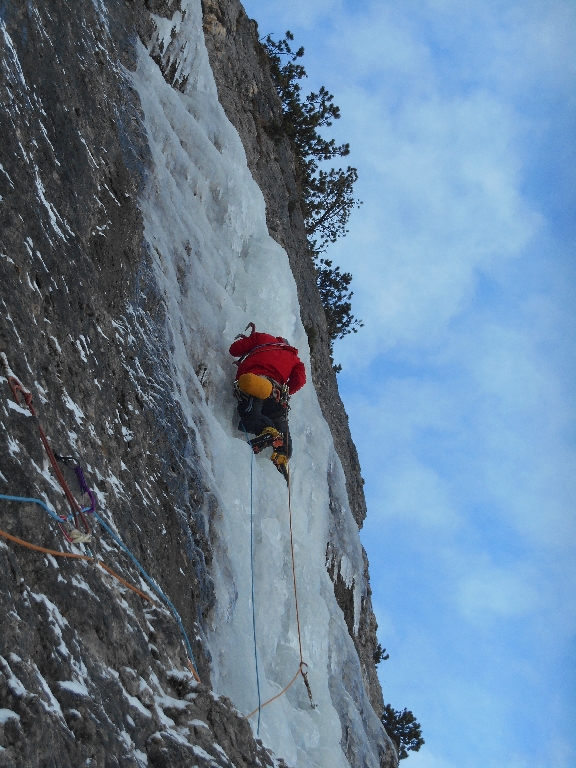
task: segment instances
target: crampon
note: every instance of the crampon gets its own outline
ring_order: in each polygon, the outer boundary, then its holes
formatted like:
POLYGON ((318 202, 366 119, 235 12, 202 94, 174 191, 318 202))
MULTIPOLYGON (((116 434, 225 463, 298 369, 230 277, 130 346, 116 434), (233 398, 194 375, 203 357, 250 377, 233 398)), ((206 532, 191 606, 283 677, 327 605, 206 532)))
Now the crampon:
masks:
POLYGON ((286 454, 282 453, 278 453, 274 451, 271 456, 271 460, 276 468, 283 476, 287 483, 289 478, 288 473, 288 458, 286 454))
POLYGON ((254 453, 257 454, 266 448, 271 446, 275 449, 282 447, 284 443, 283 435, 273 427, 266 427, 258 436, 249 441, 254 453))

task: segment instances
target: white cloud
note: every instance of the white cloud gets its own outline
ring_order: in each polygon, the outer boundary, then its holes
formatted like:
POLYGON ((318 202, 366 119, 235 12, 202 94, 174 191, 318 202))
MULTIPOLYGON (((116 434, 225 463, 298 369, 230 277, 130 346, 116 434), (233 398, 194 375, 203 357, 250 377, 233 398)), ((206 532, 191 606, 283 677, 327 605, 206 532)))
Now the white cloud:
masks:
POLYGON ((249 16, 257 20, 261 27, 260 32, 264 34, 273 33, 273 37, 279 34, 283 34, 287 28, 294 30, 295 28, 310 29, 324 19, 340 12, 343 6, 342 0, 302 0, 292 0, 289 4, 281 0, 266 0, 264 4, 261 0, 245 0, 243 4, 249 16), (265 24, 269 27, 264 30, 265 24))
POLYGON ((467 575, 459 585, 457 599, 462 614, 476 625, 484 626, 493 619, 524 615, 533 611, 539 601, 537 591, 530 582, 532 574, 522 573, 522 569, 516 568, 516 572, 512 570, 501 568, 486 563, 479 571, 467 575))
POLYGON ((358 192, 365 202, 351 219, 349 236, 332 249, 330 256, 354 273, 355 310, 365 323, 362 347, 357 344, 341 345, 343 362, 358 366, 383 350, 397 345, 434 343, 452 319, 469 306, 472 301, 479 271, 498 274, 504 261, 520 256, 539 224, 539 216, 522 200, 520 163, 515 145, 517 131, 515 117, 507 106, 482 90, 464 97, 442 98, 436 92, 423 99, 406 94, 401 108, 392 113, 391 106, 380 94, 347 89, 341 102, 344 112, 362 117, 348 119, 352 145, 357 147, 352 161, 360 167, 362 182, 358 192), (367 115, 372 130, 366 130, 367 115))
POLYGON ((387 466, 376 487, 376 493, 379 497, 379 503, 373 505, 371 513, 379 517, 398 518, 407 524, 413 525, 417 524, 420 529, 437 528, 453 530, 460 525, 459 516, 450 498, 449 485, 432 468, 418 461, 412 456, 402 456, 387 466))
POLYGON ((378 452, 369 453, 379 462, 383 461, 387 462, 393 457, 403 453, 414 440, 418 440, 423 430, 434 430, 442 433, 455 429, 457 425, 454 403, 451 397, 438 381, 418 379, 414 376, 405 376, 398 378, 388 376, 384 379, 367 380, 364 387, 359 387, 354 397, 350 401, 356 423, 359 424, 362 434, 366 436, 366 445, 379 445, 378 452))

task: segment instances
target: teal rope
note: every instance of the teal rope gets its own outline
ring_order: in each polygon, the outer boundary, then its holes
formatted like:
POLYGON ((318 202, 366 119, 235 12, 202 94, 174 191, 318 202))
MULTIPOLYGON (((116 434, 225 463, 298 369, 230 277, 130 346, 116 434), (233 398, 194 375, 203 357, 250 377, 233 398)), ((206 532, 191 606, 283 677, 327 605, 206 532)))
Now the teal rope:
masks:
MULTIPOLYGON (((147 573, 127 547, 102 518, 94 511, 94 516, 100 524, 108 533, 118 545, 128 556, 136 566, 145 580, 170 609, 179 626, 192 664, 197 674, 198 672, 191 645, 184 627, 181 618, 173 604, 154 581, 147 573)), ((42 507, 49 515, 53 519, 60 523, 64 520, 57 516, 43 501, 33 498, 11 496, 0 494, 0 499, 10 501, 27 502, 34 503, 42 507)))
POLYGON ((252 452, 250 471, 250 538, 251 560, 251 581, 252 603, 252 618, 253 628, 254 648, 258 702, 258 713, 257 734, 259 736, 261 712, 261 698, 259 678, 259 673, 257 649, 256 634, 255 594, 254 563, 253 528, 253 475, 254 453, 252 452))
MULTIPOLYGON (((256 625, 255 602, 254 556, 253 531, 253 476, 254 454, 251 449, 250 480, 250 545, 251 567, 251 583, 252 605, 252 614, 253 634, 255 665, 258 702, 258 711, 257 734, 259 736, 261 713, 261 696, 259 678, 259 670, 257 650, 256 625)), ((241 423, 249 445, 251 444, 242 421, 241 423)))
POLYGON ((13 501, 23 502, 28 503, 34 503, 40 506, 47 512, 50 517, 60 523, 64 522, 66 518, 61 518, 42 501, 38 499, 34 498, 23 497, 0 494, 0 499, 4 500, 13 501))
POLYGON ((193 666, 196 672, 199 676, 191 645, 179 614, 174 605, 155 582, 148 574, 128 548, 101 517, 94 511, 94 516, 102 526, 133 562, 145 580, 155 592, 165 603, 171 611, 178 624, 193 666))

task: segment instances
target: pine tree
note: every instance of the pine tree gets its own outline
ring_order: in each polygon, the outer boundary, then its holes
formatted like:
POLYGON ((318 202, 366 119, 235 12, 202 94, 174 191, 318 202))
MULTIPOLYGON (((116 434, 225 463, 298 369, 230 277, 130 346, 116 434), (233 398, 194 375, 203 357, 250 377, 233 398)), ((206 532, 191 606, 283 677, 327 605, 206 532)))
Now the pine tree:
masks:
POLYGON ((396 746, 399 760, 404 759, 408 757, 408 751, 418 751, 425 742, 422 737, 420 724, 417 722, 412 712, 405 709, 403 711, 395 710, 389 705, 385 705, 383 713, 381 717, 381 721, 386 731, 396 746))
POLYGON ((351 273, 341 272, 339 267, 333 267, 331 260, 320 258, 317 263, 317 282, 326 316, 329 334, 332 341, 341 338, 350 333, 355 333, 363 324, 352 315, 351 298, 354 292, 348 290, 352 279, 351 273))
POLYGON ((375 665, 379 665, 381 662, 389 659, 389 655, 386 650, 382 645, 378 642, 375 650, 373 654, 373 658, 375 665))
MULTIPOLYGON (((353 316, 351 301, 353 293, 349 288, 353 275, 333 266, 332 261, 321 257, 329 245, 347 233, 346 225, 353 209, 361 204, 354 196, 353 188, 358 176, 356 168, 322 170, 319 163, 350 154, 349 143, 337 145, 333 139, 327 140, 320 135, 317 129, 331 126, 333 120, 341 118, 339 107, 334 104, 332 95, 322 86, 318 92, 303 97, 300 81, 307 76, 304 67, 297 61, 304 56, 304 47, 292 51, 293 35, 288 31, 284 39, 275 42, 269 34, 263 41, 269 57, 271 74, 281 99, 283 113, 280 131, 292 141, 297 161, 297 180, 301 195, 300 201, 310 248, 316 268, 317 282, 326 316, 332 351, 333 341, 358 330, 363 324, 353 316)), ((341 366, 334 366, 337 372, 341 366)))

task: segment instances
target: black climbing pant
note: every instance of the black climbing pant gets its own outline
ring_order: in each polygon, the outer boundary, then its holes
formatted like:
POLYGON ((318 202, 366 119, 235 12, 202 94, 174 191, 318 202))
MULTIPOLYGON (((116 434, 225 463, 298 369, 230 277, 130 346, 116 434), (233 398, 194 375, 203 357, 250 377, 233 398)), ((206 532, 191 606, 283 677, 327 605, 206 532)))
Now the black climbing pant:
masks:
POLYGON ((272 397, 264 400, 251 396, 239 401, 237 408, 241 421, 238 428, 243 431, 256 435, 260 434, 265 427, 273 427, 284 435, 284 446, 278 448, 275 452, 291 457, 291 444, 287 416, 287 408, 280 404, 272 397))

